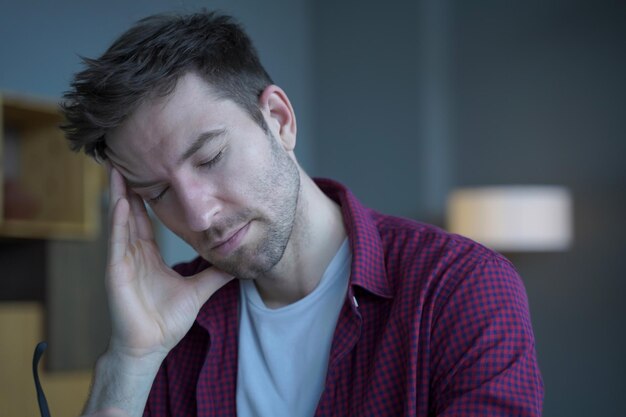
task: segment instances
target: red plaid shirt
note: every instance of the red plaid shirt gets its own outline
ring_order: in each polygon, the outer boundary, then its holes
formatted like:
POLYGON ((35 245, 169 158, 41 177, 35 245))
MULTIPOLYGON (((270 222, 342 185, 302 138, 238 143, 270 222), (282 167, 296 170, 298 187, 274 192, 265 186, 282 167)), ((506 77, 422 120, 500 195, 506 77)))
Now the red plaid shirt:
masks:
MULTIPOLYGON (((542 407, 543 387, 536 360, 534 340, 524 287, 513 267, 505 258, 469 240, 417 222, 383 215, 363 207, 345 187, 329 180, 316 180, 323 191, 341 205, 353 256, 348 296, 339 317, 332 345, 325 387, 314 416, 540 416, 542 407)), ((169 354, 156 377, 146 408, 145 416, 236 416, 239 284, 235 279, 221 289, 205 304, 188 334, 169 354)), ((188 276, 208 266, 204 260, 197 259, 176 269, 188 276)))

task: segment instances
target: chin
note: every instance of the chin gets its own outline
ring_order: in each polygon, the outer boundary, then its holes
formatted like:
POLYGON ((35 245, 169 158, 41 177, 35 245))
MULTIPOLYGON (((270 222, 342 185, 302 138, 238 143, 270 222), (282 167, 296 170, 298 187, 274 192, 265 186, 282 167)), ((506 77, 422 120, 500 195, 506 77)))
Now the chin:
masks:
POLYGON ((239 279, 254 280, 266 275, 273 269, 280 259, 280 257, 273 253, 264 252, 257 249, 253 250, 241 248, 226 259, 219 259, 209 260, 215 267, 234 276, 239 279))

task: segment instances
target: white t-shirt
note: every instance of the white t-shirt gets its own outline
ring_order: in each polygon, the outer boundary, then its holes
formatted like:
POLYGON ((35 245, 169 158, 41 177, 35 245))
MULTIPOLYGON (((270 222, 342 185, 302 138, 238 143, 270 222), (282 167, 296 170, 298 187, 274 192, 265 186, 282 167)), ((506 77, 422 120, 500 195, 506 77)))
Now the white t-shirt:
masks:
POLYGON ((302 417, 313 416, 324 388, 332 339, 338 317, 345 300, 350 275, 351 255, 348 239, 346 239, 328 266, 318 286, 304 298, 292 304, 276 309, 267 308, 252 281, 241 281, 241 298, 237 390, 237 415, 241 417, 302 417))

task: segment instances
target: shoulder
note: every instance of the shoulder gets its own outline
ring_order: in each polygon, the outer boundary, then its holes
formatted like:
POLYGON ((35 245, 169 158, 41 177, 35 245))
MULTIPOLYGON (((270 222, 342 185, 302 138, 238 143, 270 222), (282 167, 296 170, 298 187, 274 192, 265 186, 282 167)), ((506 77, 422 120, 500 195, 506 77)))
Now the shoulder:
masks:
POLYGON ((511 262, 500 254, 468 238, 448 232, 438 227, 409 219, 386 215, 370 211, 371 217, 379 231, 387 275, 396 292, 412 288, 425 292, 435 291, 441 296, 451 292, 461 282, 472 276, 478 276, 479 280, 502 279, 502 278, 515 280, 519 278, 511 262))
POLYGON ((437 264, 441 267, 448 267, 455 266, 460 269, 471 270, 479 264, 488 261, 501 262, 505 265, 511 265, 509 261, 500 254, 466 237, 448 232, 436 226, 405 218, 381 214, 374 211, 369 212, 379 232, 383 249, 388 262, 404 264, 418 263, 423 264, 437 264))

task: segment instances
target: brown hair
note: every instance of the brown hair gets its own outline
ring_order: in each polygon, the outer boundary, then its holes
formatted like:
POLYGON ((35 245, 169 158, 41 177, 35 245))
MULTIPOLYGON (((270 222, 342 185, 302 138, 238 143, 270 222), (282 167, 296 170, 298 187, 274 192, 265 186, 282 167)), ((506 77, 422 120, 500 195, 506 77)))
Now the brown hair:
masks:
POLYGON ((229 98, 239 105, 266 131, 267 127, 258 106, 258 99, 263 90, 273 82, 261 64, 254 46, 239 24, 230 17, 212 12, 202 12, 189 15, 159 14, 142 19, 118 38, 99 59, 82 58, 86 69, 76 74, 69 90, 64 95, 64 101, 61 105, 67 121, 62 127, 73 151, 83 150, 90 156, 105 159, 105 135, 107 131, 120 125, 137 107, 143 100, 168 94, 174 89, 179 78, 189 72, 195 72, 211 85, 220 98, 229 98))

